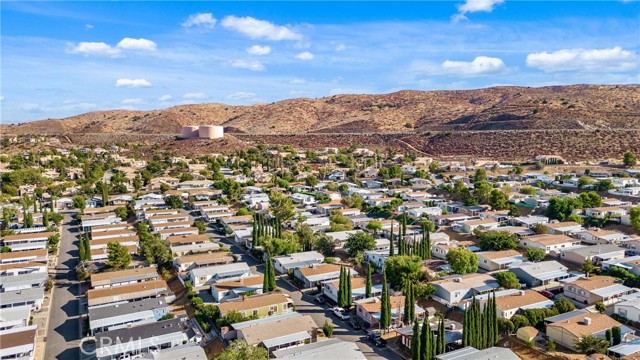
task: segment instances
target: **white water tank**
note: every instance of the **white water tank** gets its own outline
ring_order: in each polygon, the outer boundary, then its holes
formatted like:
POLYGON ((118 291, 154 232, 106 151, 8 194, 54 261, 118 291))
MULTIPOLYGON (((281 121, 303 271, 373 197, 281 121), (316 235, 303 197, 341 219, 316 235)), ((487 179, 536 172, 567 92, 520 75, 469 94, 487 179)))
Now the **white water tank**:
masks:
POLYGON ((199 127, 199 138, 207 138, 211 139, 218 138, 222 138, 224 134, 223 126, 205 125, 199 127))
POLYGON ((197 138, 199 134, 199 126, 183 126, 182 129, 182 138, 188 138, 186 139, 193 138, 197 138))

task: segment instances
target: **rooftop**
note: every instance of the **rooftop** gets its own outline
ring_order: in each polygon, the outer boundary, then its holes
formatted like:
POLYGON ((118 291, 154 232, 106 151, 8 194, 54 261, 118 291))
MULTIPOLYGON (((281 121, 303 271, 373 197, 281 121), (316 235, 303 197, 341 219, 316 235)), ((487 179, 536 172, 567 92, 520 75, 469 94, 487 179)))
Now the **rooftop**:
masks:
POLYGON ((282 294, 277 294, 263 294, 247 297, 243 297, 226 302, 218 305, 221 314, 226 314, 233 311, 238 311, 236 312, 251 310, 273 305, 292 302, 290 298, 282 294))
POLYGON ((621 325, 620 323, 605 314, 594 313, 583 316, 576 316, 549 324, 547 326, 564 328, 563 329, 578 337, 586 335, 590 335, 617 326, 621 325), (587 325, 584 320, 586 318, 591 319, 591 324, 587 325))
POLYGON ((302 332, 302 331, 311 332, 318 327, 317 325, 311 316, 307 315, 280 319, 274 322, 264 323, 249 327, 243 328, 237 331, 241 332, 247 344, 252 345, 258 345, 264 341, 302 332))

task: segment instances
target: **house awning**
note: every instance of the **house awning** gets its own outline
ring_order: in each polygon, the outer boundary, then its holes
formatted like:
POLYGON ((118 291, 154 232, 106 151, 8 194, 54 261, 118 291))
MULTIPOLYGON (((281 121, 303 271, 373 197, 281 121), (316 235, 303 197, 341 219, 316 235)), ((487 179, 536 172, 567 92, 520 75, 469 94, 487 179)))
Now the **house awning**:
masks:
POLYGON ((312 338, 307 331, 303 331, 296 333, 287 335, 271 339, 263 341, 263 345, 268 349, 282 345, 284 345, 307 340, 312 338))
POLYGON ((607 297, 619 294, 626 294, 634 290, 621 284, 615 284, 613 285, 602 288, 601 289, 593 290, 592 293, 598 296, 605 297, 607 297))

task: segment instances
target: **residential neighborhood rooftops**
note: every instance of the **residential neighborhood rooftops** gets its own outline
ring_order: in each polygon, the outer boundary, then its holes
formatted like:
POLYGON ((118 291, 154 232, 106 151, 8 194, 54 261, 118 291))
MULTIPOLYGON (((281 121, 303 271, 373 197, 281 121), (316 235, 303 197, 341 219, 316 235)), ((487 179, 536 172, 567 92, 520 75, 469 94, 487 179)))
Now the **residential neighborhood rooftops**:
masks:
POLYGON ((457 275, 443 278, 432 282, 433 285, 438 285, 450 291, 454 291, 472 288, 485 286, 489 284, 493 284, 497 285, 497 281, 489 275, 476 273, 470 273, 472 274, 461 275, 457 275))
POLYGON ((219 304, 218 307, 221 314, 226 314, 232 311, 236 311, 239 312, 263 307, 271 305, 291 302, 291 299, 283 294, 263 294, 247 297, 243 297, 219 304))
POLYGON ((584 316, 576 316, 566 319, 554 322, 547 325, 549 327, 560 327, 577 337, 589 335, 612 328, 612 327, 621 325, 619 322, 604 314, 595 313, 591 314, 587 314, 584 316), (585 318, 591 319, 585 322, 585 318))
POLYGON ((91 275, 91 280, 92 286, 96 286, 96 284, 101 283, 113 283, 115 280, 120 279, 128 281, 133 281, 146 279, 159 277, 157 272, 157 268, 153 267, 145 267, 141 268, 128 269, 119 271, 97 273, 91 275))
POLYGON ((519 291, 513 294, 505 296, 496 297, 496 306, 502 310, 516 309, 530 305, 545 302, 550 300, 545 297, 536 291, 530 290, 525 290, 521 292, 519 291))
POLYGON ((307 315, 297 317, 285 318, 274 322, 257 325, 241 329, 242 335, 246 343, 250 345, 257 345, 270 339, 275 339, 280 337, 303 332, 311 332, 318 327, 317 325, 311 316, 307 315))

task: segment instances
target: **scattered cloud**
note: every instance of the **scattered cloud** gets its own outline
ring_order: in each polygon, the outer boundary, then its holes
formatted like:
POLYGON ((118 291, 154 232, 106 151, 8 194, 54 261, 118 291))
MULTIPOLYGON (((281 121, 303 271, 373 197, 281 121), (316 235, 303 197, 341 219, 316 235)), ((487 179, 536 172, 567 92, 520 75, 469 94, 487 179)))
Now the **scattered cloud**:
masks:
POLYGON ((300 53, 295 56, 296 59, 301 60, 307 61, 312 60, 314 59, 314 55, 310 52, 307 51, 300 53))
POLYGON ((164 102, 172 100, 174 98, 171 95, 167 94, 165 95, 163 95, 158 98, 158 101, 164 102))
POLYGON ((502 4, 505 0, 467 0, 461 4, 457 4, 458 13, 452 16, 451 20, 455 23, 463 20, 467 20, 466 14, 470 13, 481 12, 492 12, 496 5, 502 4))
POLYGON ((104 42, 81 42, 77 44, 68 43, 66 52, 74 54, 80 54, 86 56, 96 56, 117 57, 121 56, 123 51, 155 51, 158 45, 153 41, 141 38, 137 39, 125 37, 114 47, 104 42))
POLYGON ((91 24, 86 24, 84 27, 85 30, 90 30, 94 28, 95 27, 91 24))
POLYGON ((0 102, 4 101, 5 99, 5 97, 4 96, 0 96, 0 102))
POLYGON ((289 40, 301 40, 303 36, 298 33, 285 26, 276 25, 268 21, 256 19, 252 17, 245 17, 227 16, 222 20, 221 25, 228 29, 236 31, 252 39, 260 39, 276 41, 289 40))
POLYGON ((290 84, 299 85, 304 84, 307 82, 303 79, 295 78, 290 81, 290 84))
POLYGON ((478 56, 472 62, 446 60, 442 63, 441 67, 444 72, 449 74, 458 75, 465 77, 470 77, 499 74, 505 72, 507 68, 503 61, 499 58, 482 56, 478 56))
POLYGON ((246 69, 253 71, 261 71, 265 70, 265 67, 261 62, 257 61, 237 60, 235 60, 230 63, 231 67, 246 69))
POLYGON ((148 80, 144 79, 129 79, 123 78, 125 79, 118 79, 115 86, 118 87, 141 88, 142 87, 150 87, 153 85, 148 80))
POLYGON ((207 99, 208 97, 208 95, 204 93, 200 92, 196 92, 194 93, 186 93, 181 97, 184 99, 194 100, 198 100, 207 99))
POLYGON ((125 105, 134 105, 143 104, 146 102, 142 99, 138 98, 129 98, 121 101, 122 104, 125 105))
POLYGON ((346 46, 343 44, 342 43, 338 44, 335 48, 335 51, 340 52, 346 50, 346 46))
POLYGON ((116 57, 120 55, 122 49, 115 48, 103 42, 81 42, 76 45, 68 42, 67 52, 74 54, 81 54, 85 56, 101 56, 116 57))
POLYGON ((256 96, 256 94, 251 92, 236 92, 227 96, 228 99, 238 101, 244 101, 255 100, 256 96))
POLYGON ((270 53, 271 51, 271 47, 267 46, 254 45, 246 49, 246 52, 252 55, 266 55, 270 53))
POLYGON ((632 51, 625 50, 618 46, 608 49, 564 49, 552 52, 546 52, 532 53, 527 55, 526 62, 527 66, 539 69, 545 72, 578 71, 593 72, 615 72, 632 70, 638 67, 639 61, 637 54, 632 51))
POLYGON ((194 28, 198 29, 202 31, 207 31, 213 29, 217 23, 217 19, 213 17, 212 13, 196 13, 198 14, 193 14, 188 17, 187 20, 182 23, 181 22, 181 26, 185 28, 194 28))
POLYGON ((153 41, 142 38, 137 39, 125 37, 117 44, 117 48, 125 50, 151 51, 155 51, 158 45, 153 41))

